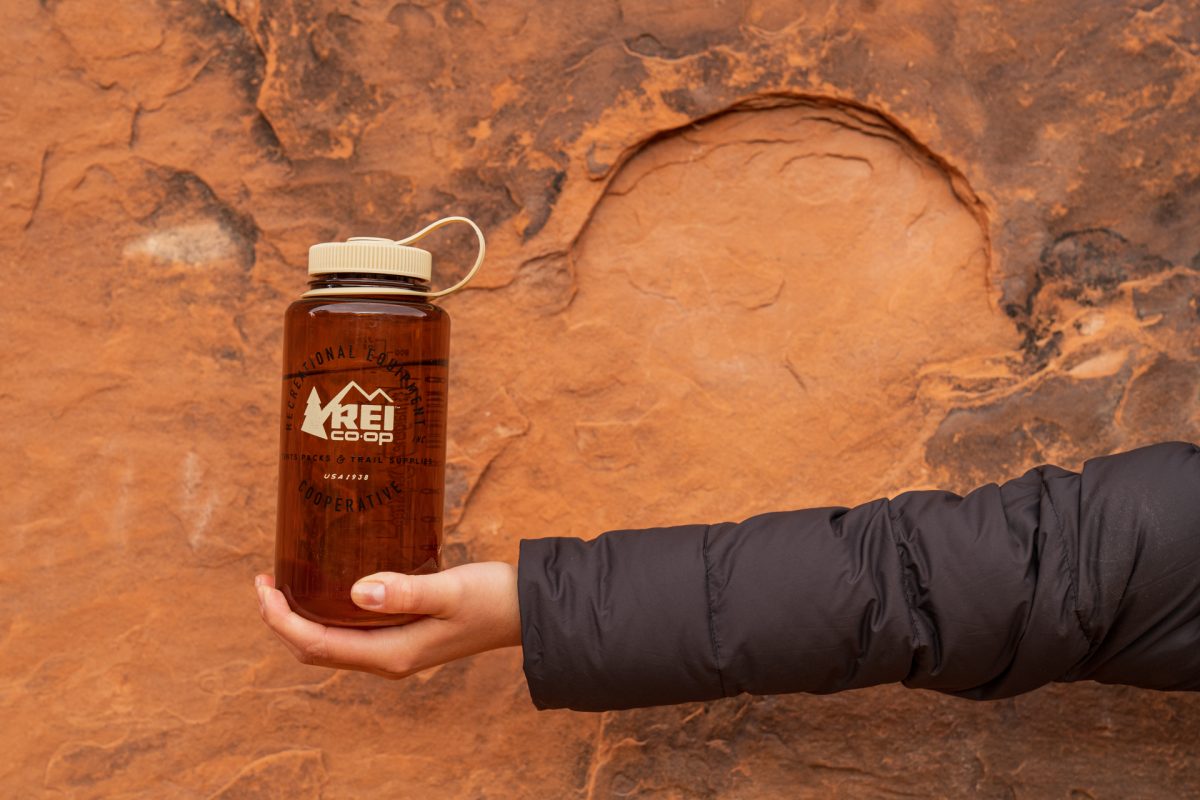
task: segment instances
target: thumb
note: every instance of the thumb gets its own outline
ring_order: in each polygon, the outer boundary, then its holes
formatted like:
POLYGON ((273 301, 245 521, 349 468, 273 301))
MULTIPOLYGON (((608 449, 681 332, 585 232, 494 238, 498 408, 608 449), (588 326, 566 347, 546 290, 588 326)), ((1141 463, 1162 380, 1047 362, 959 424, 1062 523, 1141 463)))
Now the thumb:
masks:
POLYGON ((423 575, 409 575, 401 573, 379 572, 365 577, 356 582, 351 589, 351 597, 355 604, 365 609, 386 613, 406 613, 437 616, 446 616, 452 613, 458 604, 462 586, 455 575, 446 572, 423 575))

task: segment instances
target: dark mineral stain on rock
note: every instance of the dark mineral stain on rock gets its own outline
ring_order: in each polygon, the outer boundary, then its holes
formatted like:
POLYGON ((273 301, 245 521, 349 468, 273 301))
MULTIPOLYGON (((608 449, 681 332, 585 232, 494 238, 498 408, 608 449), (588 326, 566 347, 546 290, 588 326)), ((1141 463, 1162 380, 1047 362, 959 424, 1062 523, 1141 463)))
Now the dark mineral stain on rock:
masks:
POLYGON ((947 415, 926 447, 926 458, 931 465, 936 465, 941 484, 965 492, 975 486, 1017 475, 1025 465, 1074 460, 1083 455, 1106 452, 1122 439, 1113 421, 1128 380, 1128 370, 1107 378, 1081 382, 1064 376, 1050 377, 1017 394, 984 406, 954 410, 947 415))
POLYGON ((1150 324, 1166 324, 1182 332, 1194 331, 1200 309, 1200 273, 1174 274, 1164 281, 1148 288, 1138 288, 1133 291, 1133 301, 1138 319, 1150 324))
POLYGON ((1111 298, 1121 283, 1150 275, 1167 269, 1171 266, 1167 260, 1152 254, 1112 230, 1100 228, 1071 232, 1059 236, 1042 254, 1039 272, 1045 282, 1051 279, 1062 280, 1062 294, 1085 304, 1094 304, 1111 298))
POLYGON ((1195 361, 1182 362, 1163 354, 1135 377, 1128 389, 1118 416, 1122 425, 1137 432, 1150 441, 1194 440, 1200 432, 1200 420, 1195 413, 1200 406, 1200 382, 1195 361))
POLYGON ((255 244, 258 238, 258 229, 250 216, 237 210, 217 197, 212 188, 195 173, 158 168, 147 173, 150 185, 158 189, 161 198, 152 211, 141 220, 143 224, 154 227, 165 227, 178 224, 187 224, 206 219, 214 221, 232 242, 237 254, 237 259, 245 271, 251 269, 255 262, 255 244))

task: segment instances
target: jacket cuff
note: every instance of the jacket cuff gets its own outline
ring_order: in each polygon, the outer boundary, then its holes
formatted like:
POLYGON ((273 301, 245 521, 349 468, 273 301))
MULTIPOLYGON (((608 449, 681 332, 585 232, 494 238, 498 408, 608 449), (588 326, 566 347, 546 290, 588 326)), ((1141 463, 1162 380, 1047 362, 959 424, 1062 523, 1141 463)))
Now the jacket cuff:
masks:
POLYGON ((525 673, 533 703, 539 709, 562 708, 597 711, 711 699, 723 696, 712 637, 704 553, 708 525, 683 526, 633 531, 610 531, 591 541, 569 538, 521 539, 518 564, 518 586, 525 673))

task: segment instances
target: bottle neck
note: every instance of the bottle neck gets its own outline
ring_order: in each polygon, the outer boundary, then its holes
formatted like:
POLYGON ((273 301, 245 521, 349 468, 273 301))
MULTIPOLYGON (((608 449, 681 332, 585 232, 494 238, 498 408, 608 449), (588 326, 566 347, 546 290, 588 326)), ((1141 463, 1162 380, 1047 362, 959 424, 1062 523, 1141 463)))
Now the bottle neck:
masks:
MULTIPOLYGON (((429 281, 410 276, 366 273, 329 273, 310 276, 309 290, 324 289, 354 289, 359 290, 375 288, 402 288, 425 292, 431 290, 429 281)), ((409 295, 414 299, 420 299, 419 295, 409 295)), ((405 295, 396 295, 397 298, 405 295)))

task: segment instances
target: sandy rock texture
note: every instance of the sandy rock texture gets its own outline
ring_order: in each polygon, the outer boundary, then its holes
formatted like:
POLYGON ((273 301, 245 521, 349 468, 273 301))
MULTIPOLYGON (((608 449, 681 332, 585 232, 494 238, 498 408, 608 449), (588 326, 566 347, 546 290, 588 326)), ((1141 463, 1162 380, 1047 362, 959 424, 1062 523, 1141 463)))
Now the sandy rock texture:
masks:
MULTIPOLYGON (((282 310, 303 289, 308 245, 351 235, 402 235, 445 213, 469 214, 488 230, 491 256, 474 287, 444 302, 454 319, 446 547, 454 560, 514 559, 519 538, 743 518, 767 510, 860 502, 922 486, 966 490, 1046 462, 1076 469, 1086 457, 1174 438, 1200 442, 1200 158, 1200 10, 1185 0, 1036 3, 966 1, 485 2, 47 0, 4 4, 0 38, 0 241, 7 269, 0 311, 4 464, 0 583, 0 794, 6 797, 355 798, 847 797, 918 796, 1172 798, 1200 794, 1200 698, 1086 684, 1060 685, 986 705, 888 686, 833 697, 767 697, 599 715, 533 711, 515 650, 484 655, 397 683, 299 666, 259 623, 249 579, 272 563, 282 310)), ((450 232, 431 242, 449 282, 471 255, 467 238, 450 232)))

